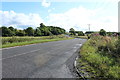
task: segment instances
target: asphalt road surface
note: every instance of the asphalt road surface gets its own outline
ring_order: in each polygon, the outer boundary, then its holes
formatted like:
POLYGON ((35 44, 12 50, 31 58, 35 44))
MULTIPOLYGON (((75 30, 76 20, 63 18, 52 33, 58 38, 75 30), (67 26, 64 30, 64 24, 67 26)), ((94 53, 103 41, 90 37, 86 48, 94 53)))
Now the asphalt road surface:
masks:
POLYGON ((73 60, 71 59, 72 57, 79 48, 80 50, 81 45, 87 40, 84 39, 71 39, 73 40, 69 40, 57 41, 44 43, 29 45, 12 48, 4 49, 2 51, 2 59, 1 58, 0 60, 2 60, 2 74, 2 78, 73 78, 75 77, 70 70, 70 66, 74 65, 73 64, 73 60))

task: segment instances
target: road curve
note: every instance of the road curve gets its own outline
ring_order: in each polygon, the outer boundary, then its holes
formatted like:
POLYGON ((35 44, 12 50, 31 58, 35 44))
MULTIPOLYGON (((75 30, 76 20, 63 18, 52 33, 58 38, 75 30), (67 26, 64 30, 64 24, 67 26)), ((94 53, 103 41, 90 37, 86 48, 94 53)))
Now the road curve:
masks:
MULTIPOLYGON (((2 78, 75 78, 70 70, 68 65, 66 64, 69 59, 70 59, 73 54, 74 56, 74 54, 86 40, 84 39, 72 39, 70 40, 57 41, 44 43, 30 45, 17 47, 14 48, 2 49, 2 59, 1 58, 0 60, 2 60, 2 74, 2 78)), ((72 64, 70 60, 68 63, 71 63, 72 66, 72 64)))

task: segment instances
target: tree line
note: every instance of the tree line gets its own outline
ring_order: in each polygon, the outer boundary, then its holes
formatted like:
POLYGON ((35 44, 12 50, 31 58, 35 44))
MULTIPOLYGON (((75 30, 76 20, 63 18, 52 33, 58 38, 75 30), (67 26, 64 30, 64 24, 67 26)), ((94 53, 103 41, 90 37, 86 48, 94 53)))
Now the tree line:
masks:
POLYGON ((13 26, 8 27, 4 26, 0 27, 0 29, 2 32, 2 36, 6 36, 4 37, 11 36, 44 36, 57 35, 64 34, 66 32, 65 29, 59 27, 51 26, 47 26, 42 23, 41 22, 40 27, 38 27, 35 29, 34 29, 31 27, 29 27, 23 30, 19 30, 15 28, 11 27, 13 26))
POLYGON ((85 34, 88 34, 99 33, 99 35, 104 36, 115 36, 120 35, 120 32, 108 32, 103 29, 101 29, 101 30, 96 32, 94 31, 86 31, 85 34))
POLYGON ((72 35, 83 36, 86 35, 82 32, 84 31, 76 31, 72 28, 71 27, 69 31, 70 35, 72 35))

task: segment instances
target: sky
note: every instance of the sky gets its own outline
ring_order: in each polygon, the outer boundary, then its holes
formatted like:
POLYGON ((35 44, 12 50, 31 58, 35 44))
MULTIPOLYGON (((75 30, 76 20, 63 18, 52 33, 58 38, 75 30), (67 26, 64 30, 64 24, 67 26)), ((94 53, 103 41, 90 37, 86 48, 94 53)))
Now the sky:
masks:
POLYGON ((23 1, 19 2, 19 0, 17 1, 12 1, 10 2, 6 1, 2 1, 2 9, 0 9, 0 26, 8 26, 6 27, 12 26, 15 28, 20 29, 24 29, 28 27, 32 27, 34 28, 39 27, 39 23, 43 23, 48 26, 57 26, 63 28, 68 31, 69 31, 70 28, 74 28, 77 31, 84 31, 84 32, 89 30, 88 24, 90 24, 90 30, 93 31, 99 31, 100 29, 104 29, 107 31, 118 31, 118 1, 120 0, 98 0, 100 1, 94 0, 88 0, 70 1, 52 1, 44 0, 33 2, 25 2, 23 1))

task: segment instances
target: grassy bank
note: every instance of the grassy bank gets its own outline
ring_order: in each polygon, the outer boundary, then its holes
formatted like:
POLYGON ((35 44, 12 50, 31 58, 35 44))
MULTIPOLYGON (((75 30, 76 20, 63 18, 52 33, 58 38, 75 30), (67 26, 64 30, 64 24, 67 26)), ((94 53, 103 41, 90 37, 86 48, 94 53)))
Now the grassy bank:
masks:
POLYGON ((70 37, 66 37, 63 35, 59 35, 57 36, 50 36, 36 37, 2 37, 2 48, 12 47, 17 46, 27 45, 30 44, 41 43, 54 41, 65 40, 70 39, 74 39, 70 37))
POLYGON ((120 41, 115 37, 108 37, 96 36, 92 36, 91 39, 88 40, 82 47, 80 53, 80 58, 78 60, 77 68, 78 68, 80 73, 81 73, 87 78, 92 78, 90 77, 95 78, 116 78, 120 79, 120 52, 118 52, 120 47, 119 46, 120 41))

